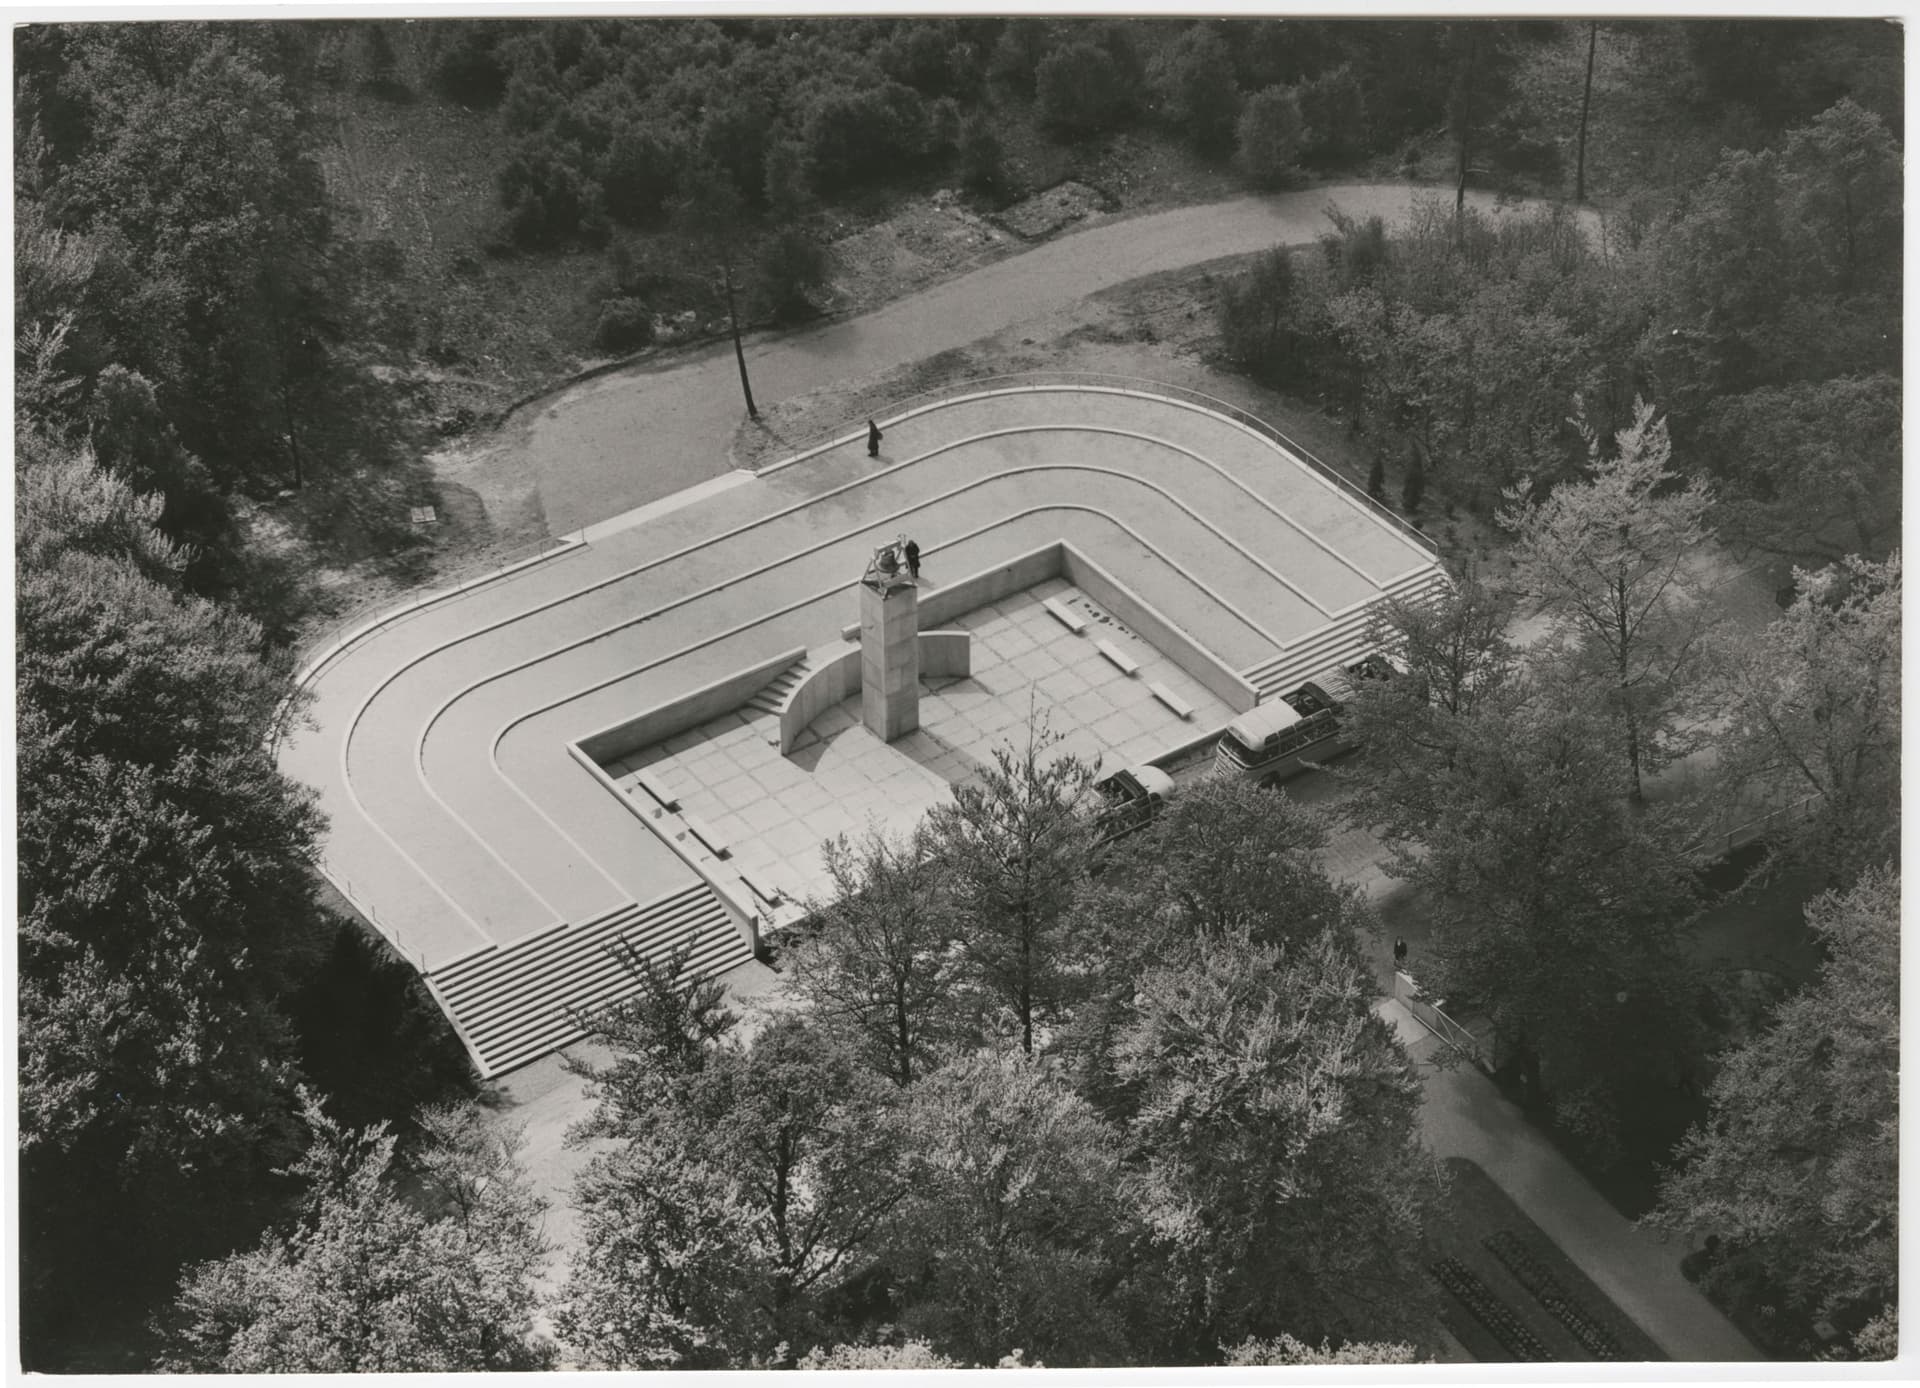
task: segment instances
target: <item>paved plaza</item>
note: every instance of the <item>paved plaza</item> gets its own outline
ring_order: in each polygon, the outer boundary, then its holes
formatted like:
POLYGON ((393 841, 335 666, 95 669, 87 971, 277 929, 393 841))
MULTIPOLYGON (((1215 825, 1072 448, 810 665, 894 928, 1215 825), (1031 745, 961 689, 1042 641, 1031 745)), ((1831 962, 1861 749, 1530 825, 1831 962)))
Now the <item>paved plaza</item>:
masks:
MULTIPOLYGON (((1226 408, 1152 388, 1051 382, 984 388, 886 418, 882 456, 867 458, 862 431, 755 475, 735 474, 596 527, 550 555, 372 622, 301 672, 308 700, 278 745, 282 769, 316 789, 328 822, 324 871, 427 977, 488 1074, 563 1042, 564 1028, 535 1023, 598 1000, 615 983, 591 966, 615 940, 648 950, 698 934, 715 968, 745 957, 761 902, 740 888, 740 868, 776 874, 776 895, 808 891, 821 833, 924 810, 1036 704, 1085 751, 1124 759, 1218 729, 1234 714, 1364 650, 1370 613, 1387 596, 1415 597, 1446 581, 1429 547, 1226 408), (655 812, 623 792, 599 765, 647 755, 644 745, 588 752, 723 689, 754 694, 742 681, 843 643, 858 616, 857 583, 876 547, 909 533, 925 555, 924 626, 972 631, 981 657, 965 680, 929 683, 925 734, 892 748, 862 746, 843 710, 825 713, 785 758, 713 764, 683 787, 692 805, 655 812), (1033 610, 1056 580, 1086 609, 1071 630, 1033 610), (1133 650, 1137 674, 1102 666, 1101 641, 1133 650), (724 858, 695 844, 688 813, 730 848, 724 858)), ((746 722, 660 748, 655 761, 734 755, 756 736, 746 722)), ((713 706, 672 734, 727 717, 713 706)))
POLYGON ((685 845, 714 876, 740 872, 795 904, 824 895, 830 887, 821 852, 822 842, 843 834, 855 838, 872 825, 900 834, 977 773, 1001 744, 1024 747, 1030 713, 1062 738, 1050 754, 1074 754, 1110 770, 1151 760, 1194 739, 1195 728, 1216 728, 1232 714, 1218 698, 1077 588, 1058 578, 972 611, 952 624, 973 634, 971 676, 921 681, 920 729, 888 745, 862 725, 859 698, 848 698, 816 720, 784 757, 778 750, 777 719, 767 711, 738 710, 608 765, 617 785, 650 811, 653 802, 637 782, 642 768, 729 846, 724 862, 696 842, 685 845), (1129 673, 1104 656, 1092 640, 1074 639, 1043 604, 1050 598, 1081 614, 1138 667, 1129 673), (1195 712, 1184 719, 1152 694, 1155 682, 1174 689, 1195 712))

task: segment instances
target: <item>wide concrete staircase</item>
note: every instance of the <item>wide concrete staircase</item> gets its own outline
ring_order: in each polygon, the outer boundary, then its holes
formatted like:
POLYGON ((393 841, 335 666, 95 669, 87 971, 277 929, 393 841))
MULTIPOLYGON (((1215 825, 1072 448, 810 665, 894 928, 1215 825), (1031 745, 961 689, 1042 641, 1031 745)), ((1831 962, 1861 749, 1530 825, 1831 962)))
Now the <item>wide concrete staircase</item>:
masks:
POLYGON ((785 708, 792 695, 813 667, 804 655, 757 692, 747 702, 748 708, 778 716, 785 708))
POLYGON ((427 977, 428 986, 466 1043, 483 1077, 493 1078, 580 1039, 587 1033, 583 1021, 595 1012, 635 995, 640 985, 618 955, 629 950, 658 959, 679 946, 692 944, 687 970, 718 973, 751 959, 749 944, 709 885, 699 882, 647 904, 629 902, 595 919, 553 927, 526 939, 461 960, 427 977))
POLYGON ((1242 676, 1258 688, 1262 700, 1292 693, 1305 681, 1330 668, 1350 665, 1375 649, 1369 632, 1376 608, 1389 598, 1414 605, 1433 601, 1452 586, 1445 572, 1437 566, 1414 572, 1387 586, 1382 598, 1331 623, 1291 647, 1241 672, 1242 676))

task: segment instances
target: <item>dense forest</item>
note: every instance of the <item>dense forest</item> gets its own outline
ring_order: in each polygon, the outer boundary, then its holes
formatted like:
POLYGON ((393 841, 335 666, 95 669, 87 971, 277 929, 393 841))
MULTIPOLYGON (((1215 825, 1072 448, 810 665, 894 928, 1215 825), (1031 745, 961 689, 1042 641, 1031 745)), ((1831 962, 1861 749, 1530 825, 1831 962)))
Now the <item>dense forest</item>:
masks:
POLYGON ((781 19, 28 25, 15 30, 16 557, 22 1350, 31 1368, 464 1369, 550 1366, 1080 1364, 1409 1360, 1437 1343, 1420 1230, 1440 1181, 1417 1138, 1418 1078, 1372 1011, 1368 911, 1318 861, 1327 825, 1266 793, 1215 785, 1111 851, 1084 822, 1085 770, 1019 749, 909 841, 842 844, 820 935, 786 965, 794 1015, 742 1027, 710 987, 653 986, 604 1026, 619 1059, 596 1072, 572 1280, 542 1308, 540 1203, 425 990, 373 932, 334 913, 313 870, 325 826, 270 752, 298 637, 333 601, 317 574, 350 561, 418 582, 438 560, 405 515, 440 498, 426 452, 579 364, 722 321, 734 288, 749 321, 778 325, 818 313, 839 226, 930 188, 957 188, 982 215, 1153 144, 1241 190, 1406 177, 1434 188, 1406 226, 1337 218, 1318 246, 1274 250, 1213 293, 1221 363, 1341 418, 1380 498, 1417 519, 1458 510, 1502 530, 1499 576, 1466 573, 1452 603, 1389 619, 1420 678, 1366 691, 1354 806, 1437 910, 1437 981, 1499 1022, 1514 1073, 1592 1153, 1626 1151, 1646 1092, 1690 1094, 1654 1222, 1723 1241, 1709 1281, 1796 1324, 1830 1320, 1866 1355, 1891 1344, 1897 975, 1903 70, 1898 27, 1861 21, 1530 22, 781 19), (1704 808, 1647 805, 1643 781, 1702 744, 1709 728, 1728 789, 1761 785, 1818 800, 1774 858, 1821 872, 1821 974, 1739 1038, 1683 947, 1706 888, 1682 857, 1704 808), (484 220, 431 246, 347 194, 334 141, 353 105, 477 131, 484 220), (1681 557, 1707 541, 1799 566, 1784 613, 1753 642, 1710 633, 1681 557), (576 278, 563 347, 510 335, 496 299, 543 274, 576 278), (1503 635, 1518 600, 1557 616, 1565 640, 1520 651, 1503 635), (1539 200, 1495 222, 1458 201, 1468 183, 1539 200), (1648 1019, 1623 1045, 1613 997, 1648 1019))

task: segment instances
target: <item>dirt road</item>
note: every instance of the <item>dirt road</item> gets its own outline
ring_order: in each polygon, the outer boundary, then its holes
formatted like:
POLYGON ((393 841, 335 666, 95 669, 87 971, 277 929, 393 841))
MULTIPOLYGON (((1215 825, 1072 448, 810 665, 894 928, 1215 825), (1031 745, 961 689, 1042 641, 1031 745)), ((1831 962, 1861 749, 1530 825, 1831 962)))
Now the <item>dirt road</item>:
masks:
MULTIPOLYGON (((1107 222, 968 273, 864 315, 797 333, 750 337, 746 353, 756 401, 761 406, 958 347, 1057 310, 1090 294, 1147 275, 1279 245, 1308 243, 1329 227, 1324 211, 1330 203, 1355 216, 1404 217, 1416 193, 1442 191, 1406 184, 1332 186, 1274 196, 1254 196, 1107 222)), ((626 511, 716 475, 727 468, 727 442, 745 412, 731 346, 725 343, 686 359, 601 377, 538 403, 525 429, 526 463, 535 470, 550 530, 558 535, 626 511)), ((1492 194, 1469 194, 1477 208, 1494 210, 1492 194)))

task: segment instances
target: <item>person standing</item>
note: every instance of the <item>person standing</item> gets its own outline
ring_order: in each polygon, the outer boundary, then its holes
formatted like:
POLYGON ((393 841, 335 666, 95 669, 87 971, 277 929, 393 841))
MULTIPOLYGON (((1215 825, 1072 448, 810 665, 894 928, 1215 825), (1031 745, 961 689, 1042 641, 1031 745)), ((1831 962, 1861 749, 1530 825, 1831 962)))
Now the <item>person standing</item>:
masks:
POLYGON ((1406 941, 1402 938, 1396 940, 1393 951, 1395 966, 1396 970, 1403 971, 1405 967, 1409 951, 1406 941))
POLYGON ((873 419, 869 418, 868 423, 867 449, 869 458, 878 458, 879 448, 883 435, 873 419))
POLYGON ((920 548, 915 540, 908 539, 904 546, 904 553, 910 578, 917 580, 920 570, 920 548))

